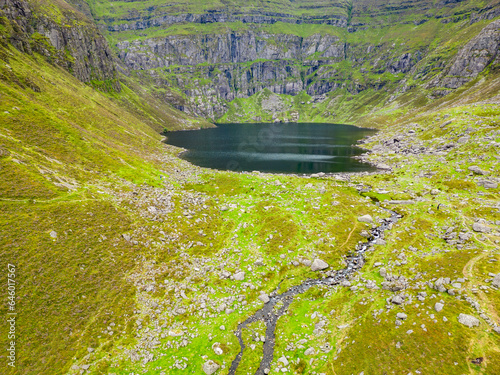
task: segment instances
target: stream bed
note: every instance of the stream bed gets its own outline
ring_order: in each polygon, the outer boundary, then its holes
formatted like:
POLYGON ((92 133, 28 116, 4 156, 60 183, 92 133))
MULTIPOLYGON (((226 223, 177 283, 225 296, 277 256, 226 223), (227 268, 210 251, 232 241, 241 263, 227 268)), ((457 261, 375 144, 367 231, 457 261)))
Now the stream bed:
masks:
POLYGON ((282 294, 277 294, 279 287, 269 296, 270 300, 263 307, 250 317, 240 324, 235 332, 240 344, 240 352, 233 361, 229 370, 229 375, 235 375, 244 353, 245 347, 242 336, 242 330, 252 323, 258 321, 263 321, 266 326, 265 341, 263 347, 263 356, 259 368, 254 375, 262 375, 268 373, 266 370, 270 370, 274 355, 275 339, 275 332, 278 319, 285 314, 288 308, 296 295, 301 294, 314 287, 322 285, 331 286, 339 284, 353 274, 363 266, 364 262, 364 254, 386 230, 391 228, 392 224, 396 223, 401 216, 394 211, 386 210, 391 213, 391 217, 383 220, 380 226, 375 228, 370 231, 371 236, 367 241, 358 245, 354 253, 345 258, 346 264, 346 268, 335 271, 333 276, 319 279, 307 279, 302 284, 294 286, 290 288, 282 294), (282 302, 282 305, 276 313, 275 307, 278 302, 282 302))

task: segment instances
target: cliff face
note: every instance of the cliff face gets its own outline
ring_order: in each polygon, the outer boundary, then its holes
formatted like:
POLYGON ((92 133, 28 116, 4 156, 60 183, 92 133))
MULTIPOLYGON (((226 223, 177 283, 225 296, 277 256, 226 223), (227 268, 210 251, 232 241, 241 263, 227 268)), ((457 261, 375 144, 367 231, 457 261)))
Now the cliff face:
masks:
POLYGON ((335 96, 340 91, 355 95, 368 91, 380 91, 385 100, 390 101, 417 86, 425 86, 429 97, 439 97, 469 81, 495 61, 498 39, 495 24, 467 32, 469 25, 496 18, 497 2, 493 1, 487 6, 478 2, 443 1, 438 3, 424 0, 386 2, 381 0, 323 1, 318 3, 278 1, 275 8, 248 8, 243 1, 240 7, 220 6, 209 1, 199 9, 188 1, 181 6, 134 1, 112 6, 105 0, 91 2, 93 16, 107 33, 123 65, 128 71, 153 81, 155 86, 173 89, 186 99, 180 104, 172 103, 187 113, 217 120, 226 114, 235 99, 248 98, 265 89, 277 95, 308 94, 312 102, 335 96), (472 33, 479 36, 465 46, 467 40, 453 41, 452 34, 461 32, 465 36, 472 33))
POLYGON ((447 89, 455 89, 470 81, 476 77, 490 65, 496 65, 500 63, 500 56, 499 52, 500 44, 500 20, 497 19, 485 27, 455 55, 451 63, 439 77, 431 82, 430 86, 440 86, 447 89))
MULTIPOLYGON (((118 89, 112 53, 94 21, 107 36, 124 72, 143 81, 150 91, 186 113, 217 120, 226 115, 236 99, 250 98, 264 89, 278 95, 305 95, 304 102, 338 102, 337 97, 378 92, 377 101, 385 106, 413 88, 425 88, 424 95, 429 98, 440 97, 468 82, 497 61, 498 29, 494 20, 500 14, 497 0, 491 0, 486 4, 475 0, 434 2, 427 0, 392 1, 368 0, 276 1, 257 5, 240 0, 229 2, 207 1, 202 3, 185 1, 179 3, 132 0, 118 3, 107 0, 68 0, 73 6, 61 0, 54 2, 57 16, 47 17, 47 9, 40 9, 40 2, 21 0, 0 0, 1 11, 19 29, 9 37, 19 49, 38 52, 70 71, 83 82, 98 81, 112 82, 118 89)), ((317 115, 333 122, 336 111, 329 109, 317 115)))
POLYGON ((61 66, 83 82, 91 82, 118 90, 120 86, 116 79, 116 70, 111 51, 106 40, 91 20, 62 0, 47 2, 41 2, 25 0, 0 0, 0 15, 9 21, 11 33, 5 36, 17 49, 30 54, 36 52, 46 57, 51 63, 61 66))

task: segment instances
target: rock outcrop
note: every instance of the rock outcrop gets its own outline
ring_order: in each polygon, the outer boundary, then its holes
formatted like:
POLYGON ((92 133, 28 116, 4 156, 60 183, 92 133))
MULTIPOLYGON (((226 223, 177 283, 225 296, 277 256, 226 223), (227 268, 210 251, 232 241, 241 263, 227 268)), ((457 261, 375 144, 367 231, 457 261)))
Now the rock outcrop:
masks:
POLYGON ((439 86, 451 89, 456 89, 479 75, 486 67, 492 63, 496 64, 500 63, 500 56, 499 52, 500 44, 500 20, 495 20, 482 29, 480 33, 466 44, 455 56, 450 66, 439 79, 432 82, 431 86, 439 86))
POLYGON ((44 4, 25 0, 0 0, 0 15, 6 18, 10 23, 11 32, 8 36, 9 41, 18 49, 27 53, 38 53, 46 57, 48 61, 65 69, 82 81, 88 83, 95 81, 105 82, 110 87, 119 90, 120 86, 116 79, 116 70, 110 49, 107 42, 93 22, 84 15, 65 2, 58 2, 53 8, 47 7, 43 9, 44 4))

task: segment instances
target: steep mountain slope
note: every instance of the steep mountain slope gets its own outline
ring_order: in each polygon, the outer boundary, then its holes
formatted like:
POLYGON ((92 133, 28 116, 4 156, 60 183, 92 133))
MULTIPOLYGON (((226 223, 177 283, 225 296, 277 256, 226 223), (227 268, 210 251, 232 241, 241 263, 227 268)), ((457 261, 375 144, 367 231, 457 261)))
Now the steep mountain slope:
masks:
POLYGON ((365 114, 366 109, 347 118, 353 103, 339 104, 339 98, 349 97, 364 107, 367 95, 372 105, 387 106, 394 98, 416 86, 425 87, 422 98, 443 96, 476 76, 495 60, 499 42, 494 36, 485 45, 484 61, 469 72, 451 65, 450 60, 459 50, 463 64, 476 64, 469 60, 475 52, 461 49, 468 40, 478 34, 498 13, 498 1, 480 2, 414 1, 410 2, 358 1, 349 2, 327 1, 321 3, 280 1, 271 3, 257 2, 245 7, 238 2, 209 2, 200 7, 198 3, 187 1, 183 3, 133 2, 118 3, 99 0, 90 2, 92 11, 126 68, 142 76, 152 77, 155 86, 176 89, 188 102, 179 108, 187 112, 225 122, 286 120, 291 121, 352 121, 365 114), (253 108, 264 89, 272 92, 275 105, 268 109, 241 111, 241 103, 253 108), (435 79, 439 73, 451 75, 448 79, 435 79))

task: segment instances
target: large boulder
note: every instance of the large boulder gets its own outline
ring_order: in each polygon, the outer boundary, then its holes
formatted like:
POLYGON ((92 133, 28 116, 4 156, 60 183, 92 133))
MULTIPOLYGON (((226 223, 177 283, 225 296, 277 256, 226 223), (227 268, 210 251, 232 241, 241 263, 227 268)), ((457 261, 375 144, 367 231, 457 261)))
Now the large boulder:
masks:
POLYGON ((492 286, 494 286, 498 288, 500 288, 500 273, 498 274, 494 277, 494 278, 492 282, 492 286))
POLYGON ((329 266, 327 263, 320 259, 315 259, 312 264, 311 266, 311 270, 313 271, 317 271, 325 269, 329 267, 329 266))
POLYGON ((268 303, 270 300, 269 296, 265 293, 262 293, 258 298, 264 303, 268 303))
POLYGON ((243 281, 245 278, 245 272, 239 272, 235 274, 234 273, 233 278, 234 280, 243 281))
POLYGON ((473 223, 472 229, 476 232, 484 233, 488 233, 492 230, 487 225, 480 223, 479 223, 475 222, 477 223, 473 223))
POLYGON ((479 326, 480 322, 478 319, 473 316, 465 314, 460 314, 458 318, 459 323, 460 323, 470 328, 474 327, 475 326, 479 326))
POLYGON ((360 222, 367 223, 373 223, 373 218, 369 215, 367 215, 369 214, 358 217, 358 221, 360 222))
POLYGON ((214 374, 220 367, 217 363, 211 360, 209 360, 203 364, 203 371, 206 373, 204 374, 210 375, 214 374))
POLYGON ((442 310, 444 306, 445 305, 439 302, 437 302, 434 307, 435 311, 438 312, 442 311, 442 310))

